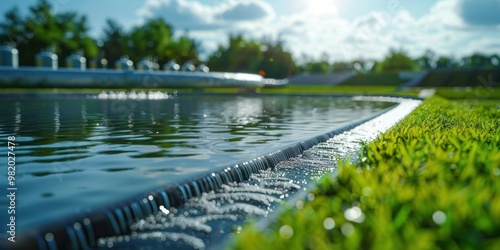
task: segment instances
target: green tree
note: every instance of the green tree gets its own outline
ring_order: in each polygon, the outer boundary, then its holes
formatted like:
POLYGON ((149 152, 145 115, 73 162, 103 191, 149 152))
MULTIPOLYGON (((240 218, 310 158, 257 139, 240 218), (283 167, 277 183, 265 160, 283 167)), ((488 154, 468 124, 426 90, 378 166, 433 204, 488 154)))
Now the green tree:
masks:
MULTIPOLYGON (((172 42, 173 28, 161 18, 155 18, 147 21, 144 25, 135 27, 130 31, 129 40, 133 46, 128 49, 128 54, 133 61, 137 61, 142 59, 147 56, 150 57, 156 57, 161 65, 165 63, 173 56, 172 46, 173 40, 172 42)), ((117 34, 119 34, 119 28, 117 34)))
POLYGON ((305 64, 305 71, 309 73, 323 74, 330 73, 331 73, 331 68, 330 64, 326 61, 312 61, 305 64))
POLYGON ((125 55, 128 41, 127 35, 124 31, 122 27, 115 21, 111 19, 108 19, 104 28, 104 34, 101 48, 104 54, 104 56, 110 64, 114 64, 120 57, 125 55))
MULTIPOLYGON (((88 36, 89 28, 87 24, 87 18, 84 16, 80 16, 76 13, 70 12, 57 15, 56 16, 55 24, 59 27, 61 33, 60 36, 60 40, 58 41, 59 53, 62 58, 66 57, 78 50, 82 51, 84 56, 88 58, 93 58, 97 56, 98 52, 98 48, 95 40, 88 36)), ((63 63, 64 60, 60 60, 60 64, 63 63)))
POLYGON ((355 71, 359 73, 364 73, 369 72, 372 68, 374 64, 374 62, 370 60, 357 59, 355 60, 354 60, 350 63, 346 63, 347 70, 350 71, 354 70, 355 71))
POLYGON ((284 78, 290 76, 294 71, 295 67, 295 63, 290 52, 286 51, 284 48, 284 42, 279 38, 274 41, 268 38, 263 38, 260 51, 263 52, 262 60, 259 65, 259 69, 266 73, 266 76, 272 78, 284 78))
POLYGON ((332 64, 333 72, 345 72, 352 71, 353 69, 353 64, 351 62, 347 62, 337 61, 339 62, 335 62, 332 64))
POLYGON ((253 40, 247 40, 240 34, 238 35, 230 35, 228 45, 219 47, 209 58, 207 65, 213 70, 218 71, 240 72, 257 73, 261 73, 270 78, 284 78, 290 76, 294 71, 295 67, 295 63, 290 53, 284 49, 283 41, 279 39, 273 41, 267 38, 263 38, 261 42, 253 40))
POLYGON ((417 63, 410 58, 404 50, 399 50, 391 49, 389 55, 385 57, 385 59, 381 62, 377 63, 376 68, 375 67, 376 72, 395 72, 407 70, 411 70, 413 71, 419 69, 417 63))
POLYGON ((483 67, 492 66, 491 63, 491 61, 489 57, 483 54, 479 53, 474 53, 474 54, 470 56, 470 67, 483 67))
POLYGON ((420 69, 425 70, 430 70, 436 67, 436 54, 432 51, 433 50, 427 49, 422 56, 421 56, 415 60, 420 69))
POLYGON ((19 9, 16 7, 13 8, 5 13, 5 21, 2 23, 0 23, 0 39, 1 43, 8 44, 12 46, 17 46, 22 43, 28 40, 24 31, 25 28, 23 20, 19 13, 19 9))
POLYGON ((304 60, 302 60, 302 64, 299 69, 302 72, 321 74, 331 73, 332 69, 332 65, 329 62, 329 56, 327 53, 323 52, 319 58, 317 59, 304 55, 303 56, 304 60))
POLYGON ((187 32, 176 40, 173 41, 169 47, 169 52, 170 58, 182 63, 183 62, 190 61, 194 63, 199 63, 198 55, 201 45, 199 42, 193 39, 188 36, 187 32))
POLYGON ((132 61, 137 62, 147 57, 156 58, 159 64, 163 64, 173 59, 181 63, 188 61, 195 63, 199 63, 198 56, 199 50, 201 46, 199 42, 189 37, 187 33, 176 39, 173 38, 173 28, 161 18, 155 18, 146 21, 146 23, 140 26, 133 27, 130 32, 126 32, 118 23, 112 20, 108 20, 104 29, 104 35, 102 41, 102 49, 107 59, 112 63, 126 54, 132 61))
POLYGON ((59 64, 64 66, 64 58, 75 50, 84 50, 86 57, 94 57, 97 53, 97 45, 95 41, 89 37, 88 32, 87 20, 84 16, 80 16, 75 13, 61 13, 57 14, 53 13, 52 6, 48 0, 41 0, 36 4, 28 9, 31 10, 26 18, 21 17, 17 8, 14 8, 6 12, 4 22, 0 23, 0 43, 10 43, 18 48, 20 57, 20 65, 27 66, 31 66, 35 65, 35 55, 42 50, 50 47, 55 49, 55 52, 59 54, 60 59, 59 64))
MULTIPOLYGON (((444 56, 439 56, 439 57, 436 62, 436 68, 442 69, 447 68, 453 68, 455 64, 454 60, 450 57, 444 56)), ((463 65, 466 67, 469 67, 467 66, 463 65)))
MULTIPOLYGON (((241 34, 237 35, 230 35, 227 48, 226 46, 219 45, 218 49, 208 59, 207 66, 216 71, 244 72, 253 73, 257 73, 259 65, 263 58, 260 44, 254 41, 246 41, 241 34)), ((262 47, 263 50, 267 48, 262 47)))

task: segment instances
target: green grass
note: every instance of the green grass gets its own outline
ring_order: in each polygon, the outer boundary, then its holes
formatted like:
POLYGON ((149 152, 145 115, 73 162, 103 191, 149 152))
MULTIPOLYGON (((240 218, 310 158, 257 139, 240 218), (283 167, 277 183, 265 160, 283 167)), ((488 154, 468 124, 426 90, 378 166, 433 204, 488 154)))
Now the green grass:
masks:
POLYGON ((336 177, 325 176, 313 191, 315 198, 311 203, 305 200, 302 208, 289 208, 265 231, 261 232, 251 225, 244 228, 230 248, 235 249, 446 249, 500 249, 500 102, 486 102, 450 101, 437 96, 427 100, 400 123, 374 141, 365 145, 361 156, 362 162, 354 164, 342 163, 336 177), (344 215, 350 212, 363 212, 363 220, 351 221, 344 215), (332 219, 336 227, 329 230, 324 227, 324 223, 332 225, 332 219))
POLYGON ((496 68, 484 68, 482 69, 448 69, 436 70, 430 71, 420 84, 420 87, 474 87, 472 88, 491 86, 496 87, 500 87, 500 69, 496 68))
POLYGON ((284 94, 358 94, 375 95, 379 94, 404 96, 415 96, 418 94, 418 90, 409 90, 401 91, 397 90, 395 86, 304 86, 296 85, 294 86, 288 86, 280 88, 264 88, 260 90, 261 93, 284 94))
POLYGON ((495 99, 500 100, 500 88, 486 87, 478 87, 474 88, 436 88, 436 94, 440 96, 444 97, 448 99, 455 99, 476 100, 495 99))

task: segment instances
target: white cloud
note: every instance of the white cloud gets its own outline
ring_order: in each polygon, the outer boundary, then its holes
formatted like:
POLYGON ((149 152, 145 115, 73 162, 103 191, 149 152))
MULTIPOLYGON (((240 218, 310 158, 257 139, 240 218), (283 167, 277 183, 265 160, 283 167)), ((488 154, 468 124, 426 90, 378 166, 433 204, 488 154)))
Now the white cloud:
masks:
POLYGON ((453 0, 440 0, 431 8, 430 13, 419 19, 419 25, 422 29, 426 30, 438 28, 439 29, 443 28, 454 29, 459 29, 465 27, 465 25, 462 19, 458 14, 458 7, 459 1, 453 0))
POLYGON ((500 36, 499 29, 491 26, 487 27, 473 27, 462 18, 460 10, 463 3, 462 1, 446 0, 440 0, 433 6, 428 14, 414 21, 413 25, 409 22, 404 22, 398 21, 398 23, 408 23, 408 28, 394 31, 415 41, 408 44, 407 48, 410 48, 413 56, 420 56, 428 47, 440 54, 457 57, 465 56, 480 51, 487 53, 498 53, 498 46, 496 51, 485 45, 477 41, 484 40, 497 45, 500 43, 500 36))
POLYGON ((177 29, 202 30, 230 29, 242 23, 267 20, 274 17, 274 13, 272 7, 260 0, 255 0, 239 1, 231 0, 225 1, 213 6, 203 4, 197 1, 181 0, 148 0, 144 6, 137 12, 141 19, 156 17, 161 17, 171 24, 177 29))
POLYGON ((443 54, 451 56, 462 56, 467 55, 479 50, 489 50, 489 53, 498 53, 491 49, 487 49, 495 46, 500 40, 500 34, 493 32, 495 28, 471 28, 468 24, 464 22, 459 12, 460 2, 453 0, 440 0, 430 9, 429 13, 417 19, 412 16, 409 11, 402 9, 392 14, 389 10, 374 12, 358 18, 353 21, 354 28, 346 38, 345 42, 348 49, 347 57, 382 58, 387 52, 389 48, 402 48, 409 52, 414 57, 422 55, 425 50, 430 48, 439 54, 443 54), (477 41, 479 37, 488 37, 488 39, 493 45, 486 47, 481 47, 477 41))
POLYGON ((464 0, 438 0, 426 14, 416 19, 398 0, 393 0, 384 8, 353 19, 342 18, 334 1, 328 0, 296 0, 289 3, 297 10, 302 10, 289 15, 279 13, 263 0, 222 0, 212 5, 208 5, 192 0, 149 0, 137 13, 142 20, 146 18, 160 16, 173 25, 177 31, 189 30, 189 35, 201 41, 209 52, 215 50, 218 44, 226 44, 228 34, 240 33, 249 38, 259 39, 266 35, 275 38, 279 36, 285 41, 285 45, 298 58, 303 53, 317 58, 324 52, 328 53, 331 59, 336 61, 358 59, 381 59, 388 52, 389 48, 404 48, 413 56, 419 56, 429 47, 438 54, 461 55, 480 49, 491 51, 498 48, 499 35, 495 35, 499 29, 489 26, 471 28, 470 21, 465 21, 461 9, 464 0), (485 37, 487 42, 478 42, 477 37, 485 37))
POLYGON ((161 17, 166 21, 171 24, 177 29, 201 30, 214 29, 222 27, 216 23, 214 19, 214 15, 218 10, 215 8, 207 6, 195 1, 179 0, 148 0, 144 6, 137 12, 141 19, 156 17, 161 17))
POLYGON ((148 0, 142 8, 137 11, 139 18, 138 24, 143 23, 145 19, 155 17, 161 17, 167 22, 173 26, 177 35, 184 33, 185 30, 189 31, 189 36, 202 42, 206 53, 202 57, 215 50, 217 45, 226 43, 228 34, 235 33, 242 33, 251 37, 260 37, 271 31, 271 22, 276 16, 271 6, 262 0, 251 0, 241 1, 231 0, 221 1, 213 5, 208 5, 192 0, 148 0))
POLYGON ((233 1, 227 5, 228 7, 222 9, 222 10, 217 17, 229 22, 236 21, 252 21, 264 19, 272 19, 274 16, 274 12, 271 6, 260 1, 241 1, 237 2, 233 1))
POLYGON ((489 54, 497 54, 500 50, 500 39, 498 38, 493 38, 489 37, 487 38, 482 38, 475 40, 470 41, 468 45, 464 49, 463 54, 466 55, 470 55, 476 52, 475 48, 482 48, 482 53, 489 54))

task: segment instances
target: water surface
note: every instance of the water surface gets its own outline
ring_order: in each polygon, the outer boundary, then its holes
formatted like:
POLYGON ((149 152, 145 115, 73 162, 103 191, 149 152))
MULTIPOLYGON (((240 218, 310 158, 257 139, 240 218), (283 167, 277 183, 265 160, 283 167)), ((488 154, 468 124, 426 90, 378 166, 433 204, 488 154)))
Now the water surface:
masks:
MULTIPOLYGON (((218 170, 230 164, 251 159, 332 130, 393 105, 389 103, 355 101, 349 98, 306 96, 204 95, 181 95, 155 100, 121 99, 99 99, 95 96, 41 95, 6 95, 0 99, 0 139, 5 142, 8 135, 16 135, 16 169, 18 233, 33 227, 119 201, 149 190, 181 181, 204 172, 218 170)), ((2 195, 1 206, 7 206, 7 200, 2 195)), ((2 180, 0 189, 6 190, 6 185, 2 180)))

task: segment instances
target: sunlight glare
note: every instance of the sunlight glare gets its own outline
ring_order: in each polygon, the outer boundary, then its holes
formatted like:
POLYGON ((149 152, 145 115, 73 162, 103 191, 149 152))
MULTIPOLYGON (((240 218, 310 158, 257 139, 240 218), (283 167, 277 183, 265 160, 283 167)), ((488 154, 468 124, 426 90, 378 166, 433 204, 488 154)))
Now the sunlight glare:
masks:
POLYGON ((307 10, 315 14, 330 14, 334 15, 338 13, 338 1, 332 0, 309 0, 307 10))

